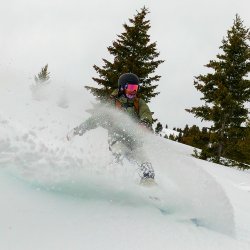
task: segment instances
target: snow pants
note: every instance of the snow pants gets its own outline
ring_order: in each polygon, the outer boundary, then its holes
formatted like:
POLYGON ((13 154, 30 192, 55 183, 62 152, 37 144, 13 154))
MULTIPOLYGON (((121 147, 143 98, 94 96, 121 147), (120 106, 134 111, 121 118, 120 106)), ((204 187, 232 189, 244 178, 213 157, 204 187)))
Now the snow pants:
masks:
POLYGON ((125 157, 128 161, 129 161, 136 164, 137 165, 139 170, 139 174, 142 179, 150 178, 154 179, 155 175, 154 170, 151 163, 147 158, 143 150, 142 145, 141 145, 137 142, 138 143, 134 142, 136 141, 128 143, 127 141, 115 140, 117 141, 109 141, 109 148, 110 150, 114 156, 116 161, 120 163, 122 163, 125 157))

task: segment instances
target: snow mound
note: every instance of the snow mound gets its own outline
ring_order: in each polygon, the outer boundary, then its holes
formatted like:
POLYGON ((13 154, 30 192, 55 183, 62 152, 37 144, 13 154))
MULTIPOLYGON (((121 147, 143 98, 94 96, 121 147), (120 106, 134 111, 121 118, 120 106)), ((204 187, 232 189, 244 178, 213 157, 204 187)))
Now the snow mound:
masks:
POLYGON ((123 165, 115 164, 111 154, 108 149, 106 131, 101 128, 91 131, 69 143, 65 139, 65 135, 68 129, 65 125, 70 115, 70 108, 62 109, 57 106, 51 107, 51 103, 41 103, 32 101, 30 117, 30 124, 12 119, 6 119, 3 114, 0 118, 0 163, 7 173, 32 187, 56 194, 71 196, 86 200, 98 200, 118 205, 141 207, 152 207, 166 215, 172 214, 176 221, 190 221, 197 226, 209 229, 229 235, 234 235, 234 220, 232 207, 225 193, 219 184, 197 164, 197 160, 185 154, 177 144, 138 129, 136 124, 127 117, 109 108, 102 108, 98 110, 105 114, 102 119, 116 120, 116 125, 122 129, 129 128, 135 138, 143 141, 144 149, 152 163, 156 172, 156 180, 159 188, 151 189, 145 189, 138 185, 139 179, 136 166, 128 162, 123 165))
MULTIPOLYGON (((65 136, 68 131, 90 116, 85 110, 92 108, 82 90, 72 86, 63 89, 61 85, 52 81, 39 100, 34 99, 28 85, 20 84, 20 78, 16 83, 12 82, 2 85, 0 103, 0 194, 1 198, 0 215, 0 249, 82 249, 83 245, 87 249, 166 249, 220 249, 249 249, 249 173, 221 167, 208 162, 198 160, 190 156, 193 151, 190 147, 149 134, 137 129, 135 124, 125 117, 119 118, 121 122, 116 126, 132 128, 129 131, 135 131, 134 136, 143 139, 144 149, 155 169, 157 186, 149 188, 138 185, 139 181, 137 166, 127 161, 122 165, 116 164, 108 148, 107 131, 101 127, 88 132, 81 137, 77 137, 71 142, 65 141, 65 136), (234 226, 234 214, 230 201, 234 206, 236 226, 234 226)), ((103 109, 105 116, 116 121, 121 113, 103 109)))

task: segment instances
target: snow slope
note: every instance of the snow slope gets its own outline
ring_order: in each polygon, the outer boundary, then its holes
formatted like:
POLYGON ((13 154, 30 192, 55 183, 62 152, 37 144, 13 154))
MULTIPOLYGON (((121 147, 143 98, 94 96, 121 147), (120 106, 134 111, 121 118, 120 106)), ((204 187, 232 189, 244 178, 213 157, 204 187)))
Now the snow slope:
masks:
MULTIPOLYGON (((193 148, 140 131, 133 136, 144 140, 144 149, 154 166, 158 186, 150 188, 140 186, 136 167, 127 161, 123 166, 115 164, 107 144, 107 132, 102 128, 90 131, 81 137, 77 137, 71 142, 65 141, 65 135, 69 129, 78 124, 89 115, 83 111, 91 106, 83 100, 84 93, 73 87, 62 91, 60 86, 51 83, 42 94, 43 98, 38 101, 33 99, 28 87, 7 85, 1 89, 0 106, 0 249, 22 250, 49 249, 153 249, 250 249, 250 173, 224 167, 195 159, 190 156, 193 148)), ((133 131, 138 131, 132 121, 124 117, 119 126, 128 126, 133 131)), ((108 110, 104 110, 110 118, 116 120, 121 114, 108 110)))

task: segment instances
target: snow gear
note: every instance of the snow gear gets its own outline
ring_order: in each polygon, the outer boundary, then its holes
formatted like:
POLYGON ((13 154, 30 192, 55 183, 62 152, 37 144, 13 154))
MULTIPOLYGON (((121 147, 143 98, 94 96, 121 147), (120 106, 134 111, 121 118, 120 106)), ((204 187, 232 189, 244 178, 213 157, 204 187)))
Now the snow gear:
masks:
POLYGON ((124 92, 127 98, 132 99, 136 97, 137 92, 139 88, 139 86, 135 84, 126 84, 124 87, 124 92))
POLYGON ((119 77, 118 82, 118 88, 121 89, 119 88, 124 88, 125 85, 129 83, 137 85, 139 85, 139 80, 138 76, 132 73, 126 73, 124 74, 123 74, 119 77))
MULTIPOLYGON (((108 117, 109 114, 104 114, 101 109, 93 112, 93 115, 79 126, 74 128, 72 132, 68 134, 67 139, 71 139, 73 135, 82 135, 87 131, 101 126, 108 130, 108 138, 109 148, 117 162, 122 162, 124 157, 131 161, 135 162, 138 165, 139 173, 142 179, 154 179, 155 175, 152 165, 144 154, 142 147, 142 142, 132 134, 130 130, 126 128, 126 124, 122 124, 125 126, 123 130, 112 117, 108 117)), ((127 73, 120 76, 118 83, 119 88, 117 90, 113 91, 110 97, 110 104, 128 114, 132 119, 146 127, 150 130, 152 130, 152 122, 153 124, 152 114, 147 104, 143 99, 136 97, 137 92, 139 88, 139 79, 134 73, 127 73)))
POLYGON ((148 106, 144 100, 140 98, 136 97, 133 99, 129 99, 124 95, 119 93, 118 90, 115 90, 111 93, 110 98, 110 102, 112 106, 114 106, 119 109, 123 110, 138 122, 144 124, 151 130, 153 121, 152 114, 148 106))
MULTIPOLYGON (((134 108, 138 116, 139 114, 139 98, 135 97, 137 98, 134 98, 134 103, 133 101, 134 108)), ((115 107, 119 109, 122 109, 122 104, 120 100, 116 99, 115 100, 115 107)))
POLYGON ((141 170, 142 174, 141 178, 143 179, 147 179, 149 178, 154 179, 155 175, 154 171, 152 167, 152 164, 149 162, 146 162, 142 163, 140 167, 140 172, 141 170))
POLYGON ((132 99, 136 97, 137 93, 139 90, 139 80, 138 76, 132 73, 125 73, 120 76, 118 80, 118 96, 123 95, 125 95, 128 99, 132 99))

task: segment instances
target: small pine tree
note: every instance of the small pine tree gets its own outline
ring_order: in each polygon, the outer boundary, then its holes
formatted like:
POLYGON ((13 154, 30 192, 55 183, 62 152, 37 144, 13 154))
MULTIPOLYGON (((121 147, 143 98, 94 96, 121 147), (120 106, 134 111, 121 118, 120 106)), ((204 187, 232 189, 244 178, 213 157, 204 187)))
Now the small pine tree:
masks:
POLYGON ((165 134, 164 137, 165 139, 169 139, 169 138, 167 134, 165 134))
POLYGON ((176 139, 179 143, 180 141, 181 143, 182 139, 183 134, 181 130, 180 130, 178 135, 176 139))
POLYGON ((250 100, 250 81, 246 78, 250 70, 250 48, 249 44, 250 36, 249 29, 245 28, 242 21, 237 14, 232 28, 228 30, 227 37, 222 40, 222 44, 220 47, 224 53, 216 55, 218 60, 212 60, 205 66, 215 71, 213 73, 209 73, 205 75, 199 75, 194 82, 195 88, 203 94, 201 100, 205 101, 205 105, 186 110, 203 120, 214 122, 213 125, 210 129, 213 135, 210 139, 211 147, 205 151, 211 150, 210 151, 214 156, 214 162, 220 162, 221 157, 230 157, 230 147, 235 144, 244 137, 242 124, 246 121, 248 114, 248 110, 244 104, 250 100))
POLYGON ((177 140, 175 135, 174 134, 170 134, 168 138, 170 140, 176 141, 177 140))
POLYGON ((183 131, 183 136, 187 136, 189 131, 189 127, 187 123, 183 131))
POLYGON ((158 134, 161 132, 162 132, 163 127, 161 123, 159 122, 158 122, 155 129, 155 133, 158 134))
POLYGON ((30 87, 30 89, 32 93, 33 98, 38 101, 42 101, 42 100, 46 99, 46 87, 49 83, 50 77, 50 73, 48 70, 48 64, 44 66, 38 74, 38 75, 34 77, 34 81, 36 81, 30 87))
POLYGON ((106 100, 110 95, 118 86, 118 79, 121 74, 129 72, 135 73, 140 78, 141 84, 140 96, 148 103, 153 98, 160 93, 155 91, 158 85, 152 83, 159 81, 161 76, 153 74, 159 65, 165 61, 155 59, 160 55, 156 48, 156 42, 150 43, 150 36, 148 32, 150 28, 150 21, 145 19, 149 12, 147 8, 143 7, 134 17, 133 19, 129 19, 130 25, 126 24, 123 25, 125 31, 119 35, 117 40, 113 42, 113 45, 108 47, 108 51, 114 58, 112 62, 105 59, 103 59, 104 65, 103 67, 93 66, 100 78, 93 77, 93 80, 101 87, 99 88, 87 86, 86 87, 95 97, 106 100))
POLYGON ((35 81, 35 83, 39 84, 48 83, 48 82, 50 78, 50 72, 48 72, 48 64, 44 66, 38 74, 38 75, 34 77, 35 81))

